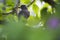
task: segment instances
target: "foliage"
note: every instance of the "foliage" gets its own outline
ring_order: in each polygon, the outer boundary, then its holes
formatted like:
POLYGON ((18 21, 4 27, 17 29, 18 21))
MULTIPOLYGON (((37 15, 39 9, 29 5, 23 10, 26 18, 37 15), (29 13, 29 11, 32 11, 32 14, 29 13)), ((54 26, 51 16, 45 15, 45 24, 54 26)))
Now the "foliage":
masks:
MULTIPOLYGON (((41 2, 42 5, 39 6, 39 4, 37 3, 37 0, 34 1, 34 3, 32 4, 29 7, 27 7, 29 9, 30 14, 32 14, 32 15, 30 15, 28 19, 24 18, 24 16, 21 16, 20 20, 18 20, 18 16, 16 15, 16 13, 13 14, 9 14, 9 15, 3 15, 3 13, 7 14, 7 13, 9 13, 10 11, 12 11, 13 8, 15 7, 18 1, 18 0, 6 0, 6 5, 3 4, 3 1, 0 3, 0 40, 55 40, 55 37, 57 39, 57 33, 59 36, 60 34, 59 34, 60 33, 59 30, 60 30, 60 4, 59 3, 60 1, 59 0, 55 0, 56 3, 57 3, 56 7, 52 8, 51 5, 48 4, 48 3, 44 2, 44 4, 43 4, 43 0, 39 0, 39 2, 41 2), (57 18, 57 19, 59 23, 58 23, 59 25, 56 28, 55 27, 53 28, 48 25, 48 23, 50 19, 57 18), (3 7, 6 7, 6 10, 3 10, 3 7), (3 23, 1 23, 1 21, 3 21, 3 23), (42 7, 40 8, 40 6, 42 7), (44 5, 42 6, 42 5, 44 5), (33 10, 31 11, 31 10, 33 10), (35 14, 33 15, 33 14, 35 14), (38 4, 38 5, 37 4, 38 4), (35 15, 35 16, 34 15, 35 15)), ((20 6, 24 4, 24 5, 28 5, 32 0, 29 0, 27 1, 27 0, 20 0, 20 2, 21 2, 19 6, 20 6)), ((20 9, 20 8, 19 8, 20 9)), ((18 10, 19 11, 19 10, 18 10)))

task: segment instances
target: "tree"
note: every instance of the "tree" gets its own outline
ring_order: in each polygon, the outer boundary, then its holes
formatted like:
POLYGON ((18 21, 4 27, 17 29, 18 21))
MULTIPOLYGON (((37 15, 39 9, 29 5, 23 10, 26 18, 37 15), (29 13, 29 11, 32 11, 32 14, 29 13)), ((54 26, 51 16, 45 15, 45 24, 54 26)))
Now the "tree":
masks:
POLYGON ((2 0, 4 1, 0 0, 0 40, 54 40, 55 37, 56 39, 56 40, 60 37, 57 36, 60 35, 59 32, 60 34, 59 29, 60 31, 60 10, 59 12, 60 9, 60 4, 59 3, 60 1, 58 0, 53 1, 55 0, 27 0, 29 1, 25 0, 2 0), (26 9, 25 11, 23 10, 23 13, 20 13, 23 15, 19 15, 22 17, 19 17, 20 19, 19 21, 18 17, 19 13, 22 9, 23 9, 25 8, 30 12, 30 16, 29 14, 28 18, 24 18, 26 17, 26 13, 25 15, 26 11, 25 13, 26 9), (25 5, 25 7, 23 6, 21 10, 21 6, 23 5, 25 5))

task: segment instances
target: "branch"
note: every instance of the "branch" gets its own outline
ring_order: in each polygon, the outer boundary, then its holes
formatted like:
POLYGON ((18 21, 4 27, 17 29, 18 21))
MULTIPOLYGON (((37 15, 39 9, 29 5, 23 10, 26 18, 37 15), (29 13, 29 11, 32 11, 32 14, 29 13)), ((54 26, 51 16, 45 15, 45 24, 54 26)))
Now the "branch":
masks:
POLYGON ((36 1, 34 0, 29 4, 26 6, 28 7, 34 3, 36 1))
MULTIPOLYGON (((29 4, 26 6, 28 7, 34 3, 36 1, 34 0, 29 4)), ((17 7, 20 8, 22 7, 17 7)))
POLYGON ((18 0, 18 1, 15 8, 14 7, 12 12, 9 13, 14 13, 14 11, 17 15, 18 8, 20 4, 20 0, 18 0))
POLYGON ((20 0, 18 0, 17 5, 16 3, 16 7, 12 8, 12 11, 8 13, 2 13, 2 15, 7 15, 16 13, 17 14, 18 9, 17 11, 19 4, 20 6, 20 0))

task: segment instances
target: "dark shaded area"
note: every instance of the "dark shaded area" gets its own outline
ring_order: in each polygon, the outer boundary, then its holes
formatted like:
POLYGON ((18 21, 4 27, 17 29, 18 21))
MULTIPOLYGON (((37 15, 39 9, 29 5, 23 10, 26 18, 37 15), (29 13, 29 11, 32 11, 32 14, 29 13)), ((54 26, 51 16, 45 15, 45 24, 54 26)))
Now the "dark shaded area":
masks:
POLYGON ((4 20, 0 20, 0 24, 5 24, 5 21, 4 20))
POLYGON ((43 1, 48 3, 49 4, 53 7, 55 7, 56 4, 55 1, 51 0, 43 0, 43 1))

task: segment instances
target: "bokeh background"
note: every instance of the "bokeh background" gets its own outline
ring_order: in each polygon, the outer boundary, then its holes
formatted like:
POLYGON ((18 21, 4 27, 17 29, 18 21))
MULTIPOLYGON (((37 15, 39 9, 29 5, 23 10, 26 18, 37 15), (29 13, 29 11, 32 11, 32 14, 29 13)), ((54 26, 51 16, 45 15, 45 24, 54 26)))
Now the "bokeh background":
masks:
MULTIPOLYGON (((22 16, 19 21, 18 18, 16 14, 17 13, 7 15, 3 15, 3 13, 7 14, 8 13, 13 10, 11 9, 14 8, 18 2, 19 0, 0 0, 0 40, 60 40, 60 0, 53 0, 56 4, 55 3, 55 7, 52 7, 53 4, 51 5, 47 2, 52 0, 48 0, 46 3, 44 0, 35 0, 33 4, 32 4, 28 7, 27 7, 30 13, 30 15, 28 19, 27 19, 22 16)), ((19 6, 23 5, 27 5, 30 4, 33 0, 20 0, 20 4, 19 6)), ((20 7, 19 10, 17 10, 19 14, 20 9, 20 7)))

